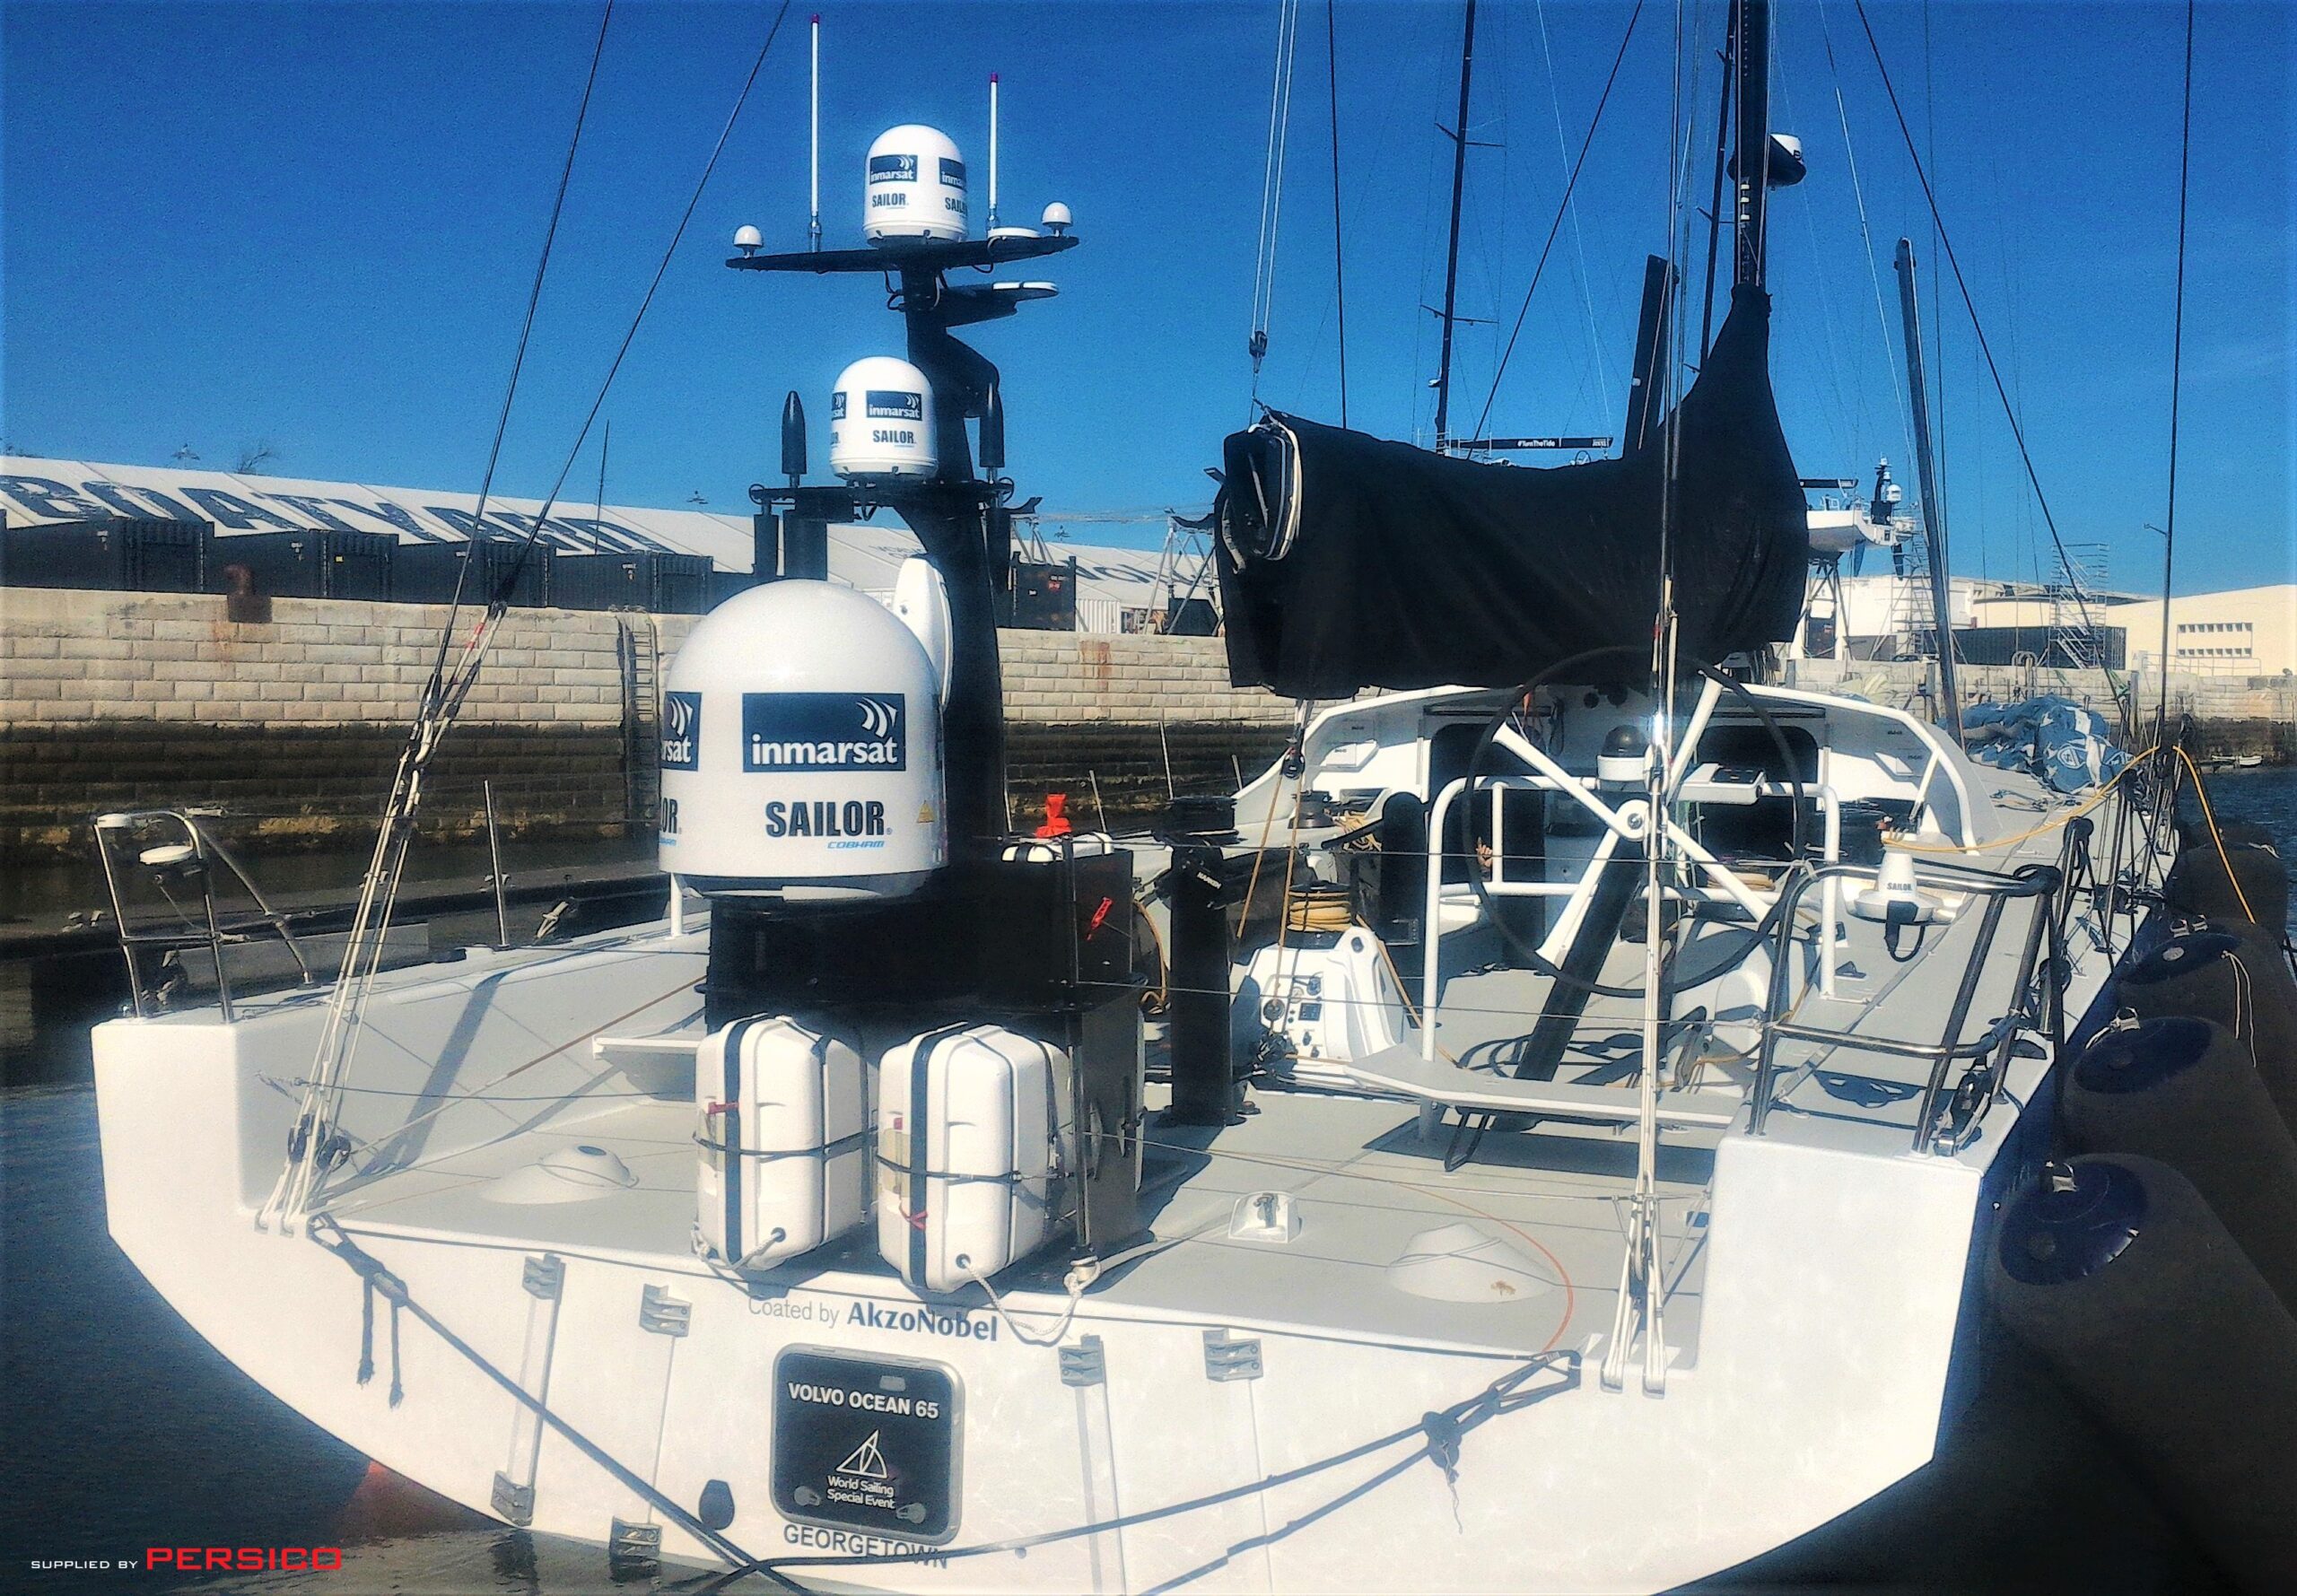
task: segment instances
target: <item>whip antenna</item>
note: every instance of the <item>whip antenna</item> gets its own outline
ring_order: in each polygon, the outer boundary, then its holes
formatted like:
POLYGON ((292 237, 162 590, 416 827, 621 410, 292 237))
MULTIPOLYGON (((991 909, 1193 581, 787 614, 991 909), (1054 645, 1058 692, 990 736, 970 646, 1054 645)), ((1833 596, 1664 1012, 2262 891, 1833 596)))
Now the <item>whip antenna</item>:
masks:
POLYGON ((819 158, 820 41, 821 16, 817 13, 810 17, 811 39, 811 57, 809 99, 809 218, 808 235, 811 248, 817 252, 821 249, 822 231, 819 215, 819 158))

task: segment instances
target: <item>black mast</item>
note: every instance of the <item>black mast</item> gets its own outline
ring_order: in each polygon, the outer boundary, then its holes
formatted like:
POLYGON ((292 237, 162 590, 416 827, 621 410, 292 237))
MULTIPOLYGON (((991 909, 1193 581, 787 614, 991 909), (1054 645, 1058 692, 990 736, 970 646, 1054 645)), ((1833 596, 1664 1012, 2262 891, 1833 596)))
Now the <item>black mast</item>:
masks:
POLYGON ((1673 264, 1662 256, 1646 257, 1646 266, 1621 449, 1622 457, 1638 454, 1650 441, 1664 396, 1663 377, 1666 369, 1676 276, 1673 264))
POLYGON ((1445 452, 1449 444, 1448 416, 1459 247, 1471 93, 1473 42, 1475 31, 1476 0, 1466 0, 1456 126, 1450 133, 1455 146, 1452 184, 1445 291, 1441 318, 1441 337, 1435 417, 1435 447, 1438 452, 1445 452))
MULTIPOLYGON (((736 257, 724 264, 738 270, 897 277, 899 286, 890 303, 906 320, 908 360, 923 372, 933 391, 939 470, 932 480, 881 484, 872 495, 903 517, 943 579, 952 612, 951 684, 943 722, 949 835, 956 845, 992 843, 1006 832, 1004 717, 993 592, 1006 537, 1008 482, 977 476, 965 422, 990 414, 1000 379, 995 365, 951 334, 954 328, 1009 316, 1036 292, 1009 284, 949 283, 949 273, 1048 256, 1074 247, 1080 240, 1065 233, 968 240, 904 240, 867 249, 736 257)), ((794 512, 824 520, 852 512, 853 491, 798 488, 794 512)), ((752 490, 758 502, 792 497, 788 491, 752 490)), ((1001 414, 991 428, 994 456, 1002 456, 1001 414)))
POLYGON ((1770 143, 1769 123, 1769 0, 1737 0, 1734 43, 1739 104, 1736 153, 1734 167, 1735 189, 1734 286, 1762 286, 1765 279, 1766 252, 1765 228, 1770 143))
POLYGON ((1733 0, 1730 24, 1726 30, 1726 47, 1721 57, 1724 71, 1719 103, 1716 153, 1707 218, 1709 224, 1699 359, 1702 365, 1712 342, 1712 317, 1719 244, 1723 188, 1730 154, 1734 74, 1733 70, 1737 31, 1737 0, 1733 0))

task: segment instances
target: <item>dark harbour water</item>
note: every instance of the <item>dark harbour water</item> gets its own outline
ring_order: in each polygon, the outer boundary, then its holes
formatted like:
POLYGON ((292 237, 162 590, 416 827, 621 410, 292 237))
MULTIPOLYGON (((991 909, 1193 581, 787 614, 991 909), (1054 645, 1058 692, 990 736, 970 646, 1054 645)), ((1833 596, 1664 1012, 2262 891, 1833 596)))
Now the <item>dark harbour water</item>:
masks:
MULTIPOLYGON (((75 1085, 13 1088, 0 1095, 0 1595, 183 1589, 330 1596, 642 1595, 692 1583, 682 1572, 616 1583, 598 1548, 519 1532, 368 1477, 367 1462, 256 1388, 188 1329, 110 1243, 105 1234, 92 1088, 75 1085), (334 1573, 178 1576, 140 1567, 147 1546, 341 1546, 345 1566, 334 1573), (134 1567, 34 1572, 33 1560, 109 1560, 134 1567)), ((1952 1429, 1938 1461, 1844 1520, 1700 1589, 1739 1592, 1787 1590, 2190 1592, 2218 1588, 2205 1568, 2090 1424, 2013 1345, 1990 1343, 1975 1402, 1952 1429)), ((2297 858, 2297 772, 2266 771, 2212 777, 2219 815, 2265 824, 2297 858)), ((1698 1480, 1651 1482, 1657 1496, 1695 1503, 1698 1480)))

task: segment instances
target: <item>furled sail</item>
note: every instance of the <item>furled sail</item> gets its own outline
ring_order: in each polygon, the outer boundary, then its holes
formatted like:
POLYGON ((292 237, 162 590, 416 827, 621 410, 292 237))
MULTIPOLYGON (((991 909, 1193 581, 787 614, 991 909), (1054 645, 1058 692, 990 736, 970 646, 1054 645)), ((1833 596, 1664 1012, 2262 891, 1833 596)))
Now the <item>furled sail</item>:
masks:
MULTIPOLYGON (((1626 458, 1538 470, 1479 464, 1273 413, 1260 425, 1227 438, 1217 547, 1232 680, 1298 698, 1341 699, 1369 686, 1402 691, 1444 685, 1513 686, 1582 651, 1649 639, 1658 599, 1665 449, 1659 443, 1626 458)), ((1670 555, 1683 652, 1706 662, 1788 638, 1800 608, 1808 556, 1805 503, 1777 415, 1768 370, 1769 297, 1759 288, 1741 287, 1698 379, 1681 402, 1670 555)), ((1625 657, 1595 675, 1626 675, 1633 661, 1625 657)))

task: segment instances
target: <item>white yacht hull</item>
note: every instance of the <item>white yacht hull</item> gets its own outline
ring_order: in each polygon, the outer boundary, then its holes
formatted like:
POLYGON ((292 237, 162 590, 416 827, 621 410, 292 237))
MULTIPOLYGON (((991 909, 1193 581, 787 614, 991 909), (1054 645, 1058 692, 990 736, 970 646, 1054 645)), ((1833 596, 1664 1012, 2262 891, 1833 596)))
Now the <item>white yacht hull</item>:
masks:
MULTIPOLYGON (((1585 1310, 1613 1281, 1580 1281, 1576 1313, 1552 1303, 1560 1347, 1584 1356, 1577 1383, 1466 1434, 1454 1486, 1427 1460, 1349 1500, 1350 1490, 1412 1453, 1418 1436, 1340 1468, 1167 1519, 1013 1554, 791 1572, 851 1585, 918 1591, 1634 1591, 1663 1589, 1731 1565, 1830 1520, 1926 1462, 1939 1433, 1980 1198, 2028 1082, 1979 1141, 1988 1156, 1873 1157, 1775 1138, 1725 1137, 1716 1153, 1697 1345, 1658 1395, 1601 1390, 1594 1374, 1609 1315, 1585 1310)), ((888 1276, 829 1269, 757 1301, 688 1255, 582 1241, 578 1204, 502 1209, 497 1236, 345 1214, 343 1226, 432 1313, 591 1443, 688 1511, 714 1478, 732 1489, 727 1539, 757 1558, 902 1548, 782 1518, 768 1487, 775 1356, 792 1345, 930 1360, 953 1369, 964 1394, 957 1547, 1088 1524, 1245 1486, 1401 1429, 1474 1394, 1543 1349, 1536 1343, 1412 1342, 1277 1315, 1182 1314, 1086 1296, 1060 1342, 1098 1338, 1106 1373, 1097 1384, 1064 1383, 1062 1355, 1015 1335, 1054 1327, 1061 1295, 1009 1295, 1010 1321, 982 1304, 921 1304, 888 1276), (528 1259, 563 1259, 563 1289, 537 1360, 528 1259), (1259 1341, 1258 1377, 1213 1378, 1206 1339, 1259 1341), (683 1337, 641 1328, 647 1287, 692 1305, 683 1337)), ((530 1468, 533 1529, 603 1544, 616 1521, 661 1523, 663 1554, 710 1564, 720 1555, 552 1429, 540 1433, 507 1391, 408 1313, 392 1351, 389 1303, 374 1304, 373 1378, 360 1383, 362 1280, 322 1245, 255 1227, 291 1118, 291 1099, 263 1078, 292 1078, 310 1054, 320 1009, 308 999, 276 1002, 228 1027, 204 1015, 107 1024, 95 1035, 111 1234, 189 1323, 266 1389, 368 1456, 469 1507, 497 1511, 496 1475, 530 1468)), ((658 1025, 699 972, 701 939, 659 933, 408 973, 376 995, 368 1078, 421 1082, 459 1037, 480 1080, 563 1039, 568 1050, 524 1077, 537 1095, 631 1079, 581 1058, 585 1040, 636 991, 666 990, 658 1025)), ((642 1186, 691 1203, 692 1147, 618 1145, 642 1186)), ((461 1107, 430 1122, 433 1138, 485 1142, 461 1107)), ((551 1128, 573 1137, 595 1119, 577 1095, 551 1128)), ((1566 1385, 1559 1369, 1533 1377, 1526 1392, 1566 1385)))

